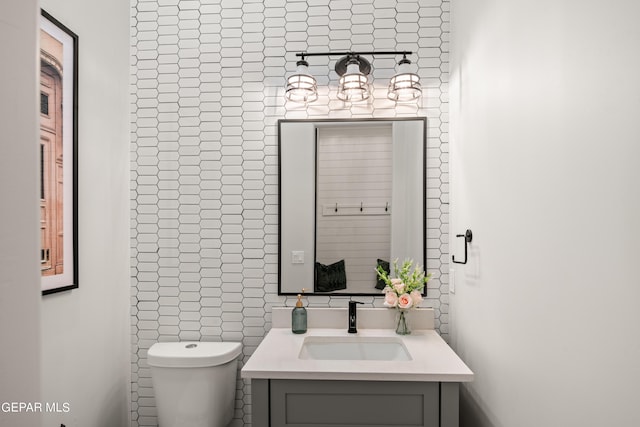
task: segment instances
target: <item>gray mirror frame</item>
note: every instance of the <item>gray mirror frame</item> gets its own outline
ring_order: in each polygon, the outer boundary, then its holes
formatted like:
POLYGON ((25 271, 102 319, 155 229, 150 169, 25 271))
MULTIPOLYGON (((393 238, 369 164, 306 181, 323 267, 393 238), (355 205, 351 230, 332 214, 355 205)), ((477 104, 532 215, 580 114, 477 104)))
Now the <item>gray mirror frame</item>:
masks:
MULTIPOLYGON (((427 246, 427 117, 397 117, 395 118, 362 118, 340 119, 278 119, 278 148, 277 152, 278 156, 278 295, 296 295, 300 292, 283 292, 281 279, 282 259, 282 250, 281 246, 282 236, 282 224, 281 220, 282 216, 281 208, 282 210, 281 155, 282 146, 281 135, 281 127, 283 123, 359 123, 374 122, 423 121, 423 174, 422 178, 423 188, 423 256, 421 263, 426 272, 427 246)), ((347 297, 352 296, 374 296, 383 297, 382 293, 380 291, 369 293, 329 292, 316 293, 307 291, 304 295, 339 296, 347 297)), ((315 262, 315 224, 314 227, 314 252, 313 257, 315 262)), ((423 295, 427 296, 427 286, 424 287, 423 295)), ((315 203, 317 203, 317 197, 314 197, 315 203)), ((316 164, 313 168, 317 168, 316 164)))

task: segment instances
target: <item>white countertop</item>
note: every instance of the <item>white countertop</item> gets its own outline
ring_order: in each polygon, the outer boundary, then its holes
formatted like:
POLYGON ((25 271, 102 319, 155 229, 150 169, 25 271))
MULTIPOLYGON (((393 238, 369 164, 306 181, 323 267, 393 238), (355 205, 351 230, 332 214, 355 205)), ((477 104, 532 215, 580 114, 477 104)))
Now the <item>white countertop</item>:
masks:
POLYGON ((241 374, 242 378, 270 379, 334 380, 414 381, 455 382, 467 382, 473 380, 473 373, 437 333, 434 329, 413 329, 411 335, 401 336, 395 334, 395 329, 371 329, 358 325, 358 334, 347 334, 346 323, 344 328, 309 328, 306 334, 292 334, 290 327, 278 327, 280 322, 274 322, 274 326, 269 332, 242 369, 241 374), (353 337, 354 335, 364 337, 378 336, 400 337, 413 360, 405 361, 353 360, 328 360, 302 359, 298 357, 305 338, 311 336, 353 337))

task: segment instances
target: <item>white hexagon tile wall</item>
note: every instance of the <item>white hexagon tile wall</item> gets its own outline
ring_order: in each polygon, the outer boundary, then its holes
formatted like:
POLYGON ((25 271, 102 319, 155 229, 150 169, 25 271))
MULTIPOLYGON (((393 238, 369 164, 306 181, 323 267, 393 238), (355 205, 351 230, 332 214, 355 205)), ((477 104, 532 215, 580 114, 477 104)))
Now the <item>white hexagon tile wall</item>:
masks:
MULTIPOLYGON (((435 0, 132 0, 132 45, 131 282, 132 326, 132 426, 157 426, 157 422, 146 352, 155 341, 200 340, 241 340, 244 346, 242 361, 246 361, 269 329, 271 306, 292 305, 292 301, 277 295, 278 231, 277 120, 283 118, 428 117, 427 158, 427 270, 433 273, 425 305, 435 308, 438 329, 446 339, 448 331, 448 73, 449 1, 435 0), (364 103, 346 104, 336 98, 337 77, 332 67, 336 58, 314 57, 309 68, 318 80, 319 100, 305 107, 284 101, 285 76, 295 70, 296 52, 331 50, 410 50, 424 89, 419 103, 398 106, 386 98, 387 80, 394 74, 397 59, 386 57, 373 58, 373 95, 364 103)), ((250 385, 238 379, 234 425, 251 425, 250 385)), ((310 296, 310 306, 346 306, 345 298, 310 296)), ((382 300, 362 296, 368 305, 381 306, 382 300)))

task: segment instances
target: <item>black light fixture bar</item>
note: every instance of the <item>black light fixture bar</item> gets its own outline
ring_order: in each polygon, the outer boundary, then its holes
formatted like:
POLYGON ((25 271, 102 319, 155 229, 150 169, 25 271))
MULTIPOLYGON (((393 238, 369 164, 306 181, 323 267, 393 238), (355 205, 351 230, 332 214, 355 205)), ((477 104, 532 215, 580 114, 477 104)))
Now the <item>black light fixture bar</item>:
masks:
POLYGON ((404 59, 408 55, 410 55, 414 52, 408 51, 364 51, 360 52, 356 51, 339 51, 337 52, 304 52, 296 53, 296 57, 301 57, 303 61, 305 57, 316 56, 343 56, 335 63, 335 70, 340 77, 346 72, 348 64, 352 58, 356 58, 359 64, 360 70, 364 75, 368 75, 371 70, 371 62, 365 58, 361 57, 361 55, 375 56, 378 55, 403 55, 404 59))
POLYGON ((414 53, 411 51, 367 51, 363 52, 351 51, 343 51, 341 52, 320 52, 316 53, 304 52, 296 53, 296 56, 300 57, 321 56, 336 56, 359 55, 373 55, 371 56, 380 55, 410 55, 414 53))

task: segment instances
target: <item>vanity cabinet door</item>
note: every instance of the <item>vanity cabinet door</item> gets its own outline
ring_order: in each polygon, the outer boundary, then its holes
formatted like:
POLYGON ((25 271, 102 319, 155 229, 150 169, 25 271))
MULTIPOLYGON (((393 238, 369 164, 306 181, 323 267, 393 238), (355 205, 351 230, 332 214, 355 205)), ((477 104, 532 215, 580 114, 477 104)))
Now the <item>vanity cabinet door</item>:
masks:
POLYGON ((271 427, 311 427, 383 426, 414 426, 439 427, 439 383, 362 381, 276 380, 270 380, 271 427))

